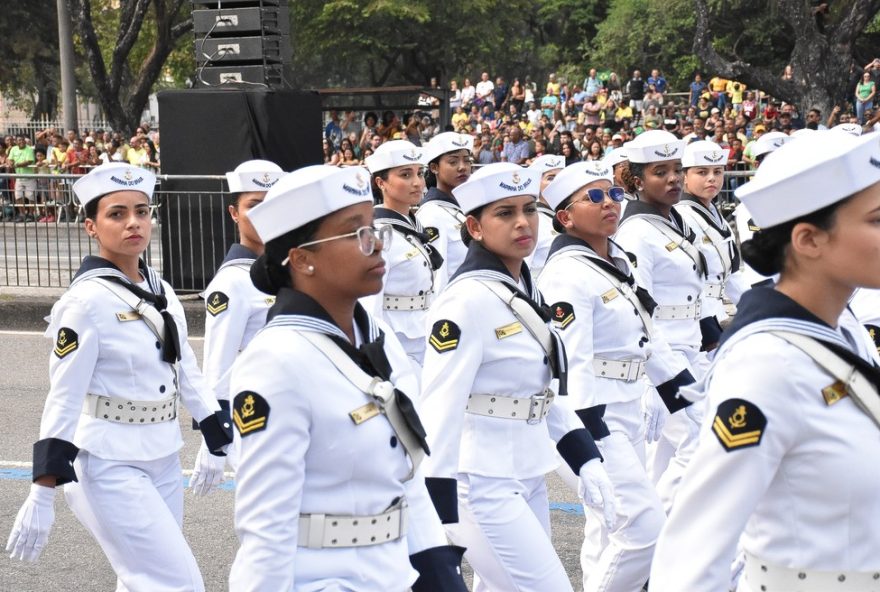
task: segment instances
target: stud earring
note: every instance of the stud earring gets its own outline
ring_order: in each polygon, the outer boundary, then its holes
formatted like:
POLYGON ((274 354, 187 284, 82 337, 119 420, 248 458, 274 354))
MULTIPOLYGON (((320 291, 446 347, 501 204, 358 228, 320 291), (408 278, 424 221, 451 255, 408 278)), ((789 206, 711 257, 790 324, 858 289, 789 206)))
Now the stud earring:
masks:
POLYGON ((310 273, 313 273, 315 269, 314 266, 310 265, 307 267, 307 271, 310 273))

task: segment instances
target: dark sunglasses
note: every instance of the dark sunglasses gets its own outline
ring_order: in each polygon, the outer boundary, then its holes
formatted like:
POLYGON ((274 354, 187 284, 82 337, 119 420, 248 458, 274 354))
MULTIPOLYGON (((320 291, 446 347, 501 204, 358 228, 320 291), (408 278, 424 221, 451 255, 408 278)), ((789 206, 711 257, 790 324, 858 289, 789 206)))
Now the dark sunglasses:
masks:
MULTIPOLYGON (((625 189, 618 186, 612 186, 607 191, 602 189, 597 188, 587 189, 586 197, 594 204, 600 204, 604 201, 606 194, 613 202, 622 202, 625 198, 625 189)), ((566 209, 578 203, 586 202, 586 198, 570 204, 566 209)))

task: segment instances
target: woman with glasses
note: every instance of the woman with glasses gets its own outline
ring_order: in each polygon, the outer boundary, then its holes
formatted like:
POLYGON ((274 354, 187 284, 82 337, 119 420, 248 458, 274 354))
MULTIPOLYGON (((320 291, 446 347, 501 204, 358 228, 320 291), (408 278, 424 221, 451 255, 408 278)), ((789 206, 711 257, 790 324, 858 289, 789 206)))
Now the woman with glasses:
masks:
MULTIPOLYGON (((231 196, 228 212, 236 226, 239 241, 231 246, 221 265, 205 290, 205 336, 203 362, 204 376, 228 417, 230 412, 230 400, 229 383, 231 367, 236 358, 266 321, 267 312, 274 300, 255 288, 250 278, 250 270, 254 260, 264 251, 264 246, 245 213, 262 202, 268 189, 284 174, 276 163, 263 160, 251 160, 238 165, 235 170, 225 174, 231 196)), ((200 462, 208 453, 203 446, 199 451, 194 472, 190 480, 190 486, 197 495, 205 495, 223 480, 224 459, 215 460, 214 470, 205 472, 198 469, 200 462)), ((232 445, 226 458, 233 470, 237 463, 237 450, 232 445)))
POLYGON ((707 265, 707 277, 702 296, 703 310, 701 322, 703 351, 710 351, 716 347, 721 335, 721 322, 728 318, 724 306, 724 299, 728 298, 735 306, 743 292, 749 288, 740 270, 740 255, 732 230, 714 203, 724 183, 724 172, 729 152, 714 142, 706 141, 697 141, 686 145, 681 163, 684 171, 684 192, 681 201, 675 207, 695 233, 695 242, 702 247, 707 265))
POLYGON ((266 324, 236 361, 232 370, 233 418, 241 445, 235 504, 236 532, 241 543, 230 574, 230 591, 302 590, 465 591, 459 570, 461 550, 448 546, 418 466, 428 449, 413 402, 418 396, 418 383, 407 356, 394 334, 377 323, 357 301, 381 290, 385 266, 381 253, 393 236, 389 227, 375 228, 368 170, 357 167, 340 169, 321 166, 306 167, 283 177, 248 215, 266 249, 252 266, 251 277, 258 288, 277 297, 266 324))
POLYGON ((662 504, 645 470, 645 429, 640 401, 652 387, 642 379, 647 375, 672 413, 690 405, 677 395, 680 386, 694 381, 685 366, 677 361, 650 318, 656 305, 648 292, 636 283, 629 254, 609 238, 617 231, 625 190, 613 184, 613 172, 606 163, 584 162, 564 168, 543 192, 555 215, 554 225, 562 233, 554 240, 549 259, 537 283, 550 304, 554 326, 564 341, 568 355, 568 396, 562 403, 574 410, 596 439, 615 493, 620 519, 614 529, 607 529, 596 511, 587 519, 581 557, 585 591, 628 592, 640 589, 648 579, 653 549, 664 520, 662 504))
POLYGON ((385 143, 366 162, 382 204, 374 209, 376 226, 390 226, 394 239, 385 257, 387 270, 384 277, 382 290, 364 301, 365 306, 374 316, 387 322, 414 363, 420 368, 424 357, 426 331, 425 326, 426 312, 434 297, 434 278, 436 270, 442 265, 443 259, 430 243, 432 239, 412 213, 412 209, 418 205, 424 192, 424 169, 420 162, 422 151, 410 142, 399 140, 385 143))
POLYGON ((467 548, 466 555, 480 582, 474 590, 571 591, 571 584, 550 540, 549 506, 544 475, 559 464, 551 442, 579 479, 588 504, 603 507, 604 521, 612 528, 616 520, 614 495, 592 437, 573 411, 557 403, 551 380, 559 379, 559 395, 566 395, 567 362, 563 345, 549 325, 541 297, 524 262, 534 248, 538 227, 537 196, 540 189, 540 174, 511 163, 498 163, 481 168, 467 183, 456 188, 455 195, 467 216, 463 233, 470 244, 465 261, 429 312, 430 333, 424 366, 422 414, 425 419, 431 451, 426 470, 428 489, 453 542, 467 548))
MULTIPOLYGON (((637 188, 638 200, 628 203, 615 239, 620 246, 635 256, 634 274, 639 284, 648 291, 658 304, 651 318, 678 358, 681 365, 699 379, 706 364, 705 354, 700 351, 702 343, 700 320, 703 316, 701 295, 706 276, 706 261, 696 241, 696 235, 673 206, 680 201, 682 180, 681 160, 685 143, 669 132, 656 129, 642 133, 624 146, 630 163, 629 167, 637 188)), ((649 468, 665 507, 671 506, 675 487, 686 462, 683 451, 689 438, 695 435, 697 424, 683 414, 674 414, 666 422, 667 409, 660 397, 653 393, 645 399, 647 431, 647 442, 657 442, 649 468)))
POLYGON ((741 548, 745 560, 737 591, 802 590, 860 592, 878 589, 880 578, 880 497, 880 473, 875 469, 880 452, 878 396, 880 359, 873 343, 846 305, 856 288, 880 289, 880 140, 876 133, 862 139, 823 130, 788 143, 766 159, 752 181, 736 190, 760 228, 742 247, 743 258, 765 275, 781 274, 775 286, 754 288, 745 294, 701 385, 712 417, 703 423, 698 443, 657 546, 650 582, 651 590, 715 591, 728 589, 730 563, 741 548))
POLYGON ((472 136, 451 132, 444 132, 434 137, 423 149, 421 163, 428 167, 428 184, 435 183, 428 190, 415 216, 432 238, 431 243, 437 252, 443 257, 444 263, 437 273, 435 288, 436 293, 442 289, 464 260, 466 249, 461 238, 461 230, 465 217, 452 193, 455 188, 467 181, 471 174, 473 140, 472 136))

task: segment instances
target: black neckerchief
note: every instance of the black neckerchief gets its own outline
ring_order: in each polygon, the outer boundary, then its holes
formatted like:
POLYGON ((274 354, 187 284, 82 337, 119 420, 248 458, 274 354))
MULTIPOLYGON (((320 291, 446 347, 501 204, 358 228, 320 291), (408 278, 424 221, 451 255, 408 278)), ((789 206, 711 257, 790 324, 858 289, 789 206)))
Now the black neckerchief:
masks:
POLYGON ((143 260, 138 259, 138 269, 147 281, 150 290, 145 290, 134 283, 113 263, 101 257, 91 255, 84 258, 82 263, 74 278, 72 284, 81 279, 96 277, 119 284, 124 287, 137 297, 149 303, 159 311, 164 320, 164 342, 162 352, 162 361, 173 364, 180 359, 180 340, 177 326, 175 320, 167 310, 168 301, 164 293, 164 288, 158 275, 153 269, 149 268, 143 260))
MULTIPOLYGON (((310 318, 333 326, 337 331, 321 331, 333 340, 363 371, 372 376, 377 376, 386 381, 390 381, 393 370, 384 349, 385 339, 384 333, 374 325, 369 315, 360 303, 356 303, 353 320, 364 340, 360 347, 356 347, 347 339, 341 337, 341 330, 326 310, 315 300, 307 294, 285 287, 279 291, 275 303, 270 309, 267 317, 268 321, 283 322, 284 317, 310 318)), ((426 440, 426 434, 412 401, 405 393, 395 388, 398 405, 412 431, 416 436, 425 452, 429 452, 426 440)))
MULTIPOLYGON (((719 348, 738 331, 752 323, 773 318, 791 319, 815 324, 825 329, 832 329, 829 325, 783 293, 773 288, 765 287, 756 287, 744 293, 737 307, 737 313, 732 323, 723 333, 719 344, 719 348)), ((825 346, 857 368, 880 390, 880 369, 871 361, 865 360, 855 352, 838 344, 816 338, 825 346)))
POLYGON ((538 200, 537 204, 537 208, 539 212, 551 218, 551 219, 555 218, 556 212, 548 205, 538 200))
POLYGON ((423 205, 433 201, 438 201, 447 203, 452 205, 459 209, 461 208, 453 196, 442 191, 435 187, 430 187, 427 191, 421 202, 423 205))
MULTIPOLYGON (((617 266, 599 256, 589 244, 581 239, 567 234, 561 234, 555 238, 551 246, 548 261, 558 252, 563 249, 580 251, 604 271, 619 281, 628 285, 633 289, 639 301, 648 313, 652 315, 657 304, 647 290, 637 284, 632 273, 627 274, 617 266)), ((630 255, 612 240, 608 239, 611 247, 619 250, 629 259, 630 255)))
MULTIPOLYGON (((692 202, 696 207, 692 208, 694 212, 702 218, 716 230, 723 238, 728 239, 732 237, 732 231, 728 224, 723 222, 724 218, 713 204, 710 205, 717 215, 718 213, 718 219, 716 219, 697 197, 684 191, 682 197, 682 201, 692 202), (720 225, 717 220, 721 220, 720 225)), ((731 273, 738 271, 741 265, 741 257, 740 250, 733 241, 730 241, 730 247, 732 252, 731 265, 731 273)))
POLYGON ((248 248, 238 243, 233 243, 230 247, 221 265, 225 264, 232 261, 244 259, 255 260, 258 255, 248 248))
POLYGON ((696 234, 686 223, 679 213, 674 208, 670 208, 670 214, 668 218, 664 216, 656 206, 647 203, 641 200, 628 202, 620 223, 630 218, 641 216, 651 216, 660 218, 665 224, 677 234, 690 243, 696 249, 702 265, 703 273, 697 275, 706 275, 708 267, 706 262, 705 257, 699 247, 695 244, 696 234))
POLYGON ((420 222, 412 216, 405 216, 391 209, 385 208, 377 205, 374 209, 374 224, 389 224, 402 234, 416 238, 429 257, 432 269, 435 271, 441 267, 444 260, 441 254, 429 244, 430 238, 424 230, 420 222))

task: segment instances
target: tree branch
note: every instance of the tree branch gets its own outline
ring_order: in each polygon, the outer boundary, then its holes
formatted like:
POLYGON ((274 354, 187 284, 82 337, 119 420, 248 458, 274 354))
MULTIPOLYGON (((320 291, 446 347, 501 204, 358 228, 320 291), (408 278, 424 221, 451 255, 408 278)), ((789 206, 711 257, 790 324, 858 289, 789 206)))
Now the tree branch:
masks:
POLYGON ((112 53, 110 73, 110 86, 113 92, 117 94, 121 86, 124 65, 133 47, 136 42, 149 6, 150 0, 123 0, 116 45, 112 53))
POLYGON ((880 0, 856 0, 853 4, 848 14, 832 30, 832 34, 828 37, 841 45, 849 46, 853 44, 858 36, 863 32, 868 24, 880 10, 880 0))

